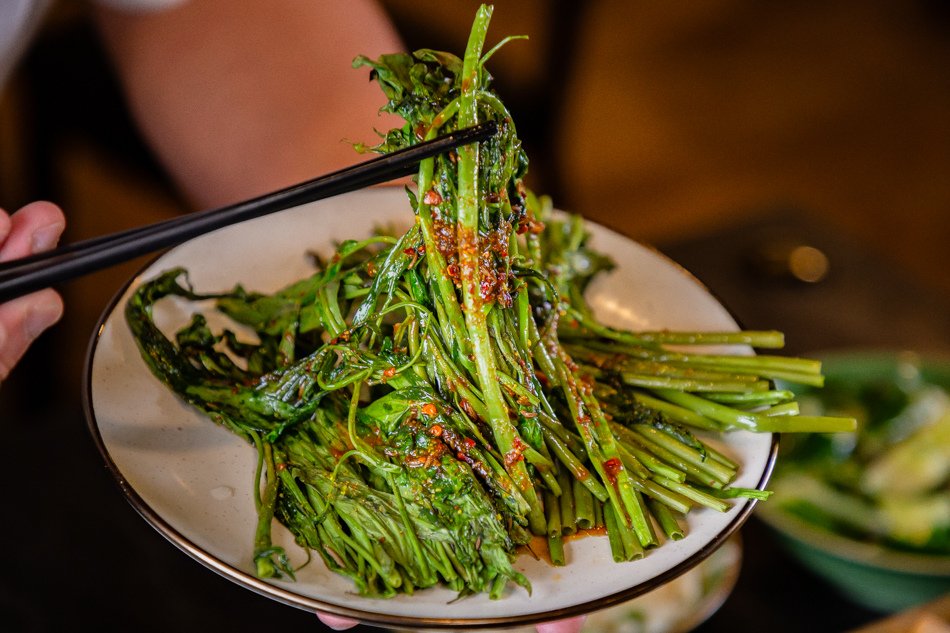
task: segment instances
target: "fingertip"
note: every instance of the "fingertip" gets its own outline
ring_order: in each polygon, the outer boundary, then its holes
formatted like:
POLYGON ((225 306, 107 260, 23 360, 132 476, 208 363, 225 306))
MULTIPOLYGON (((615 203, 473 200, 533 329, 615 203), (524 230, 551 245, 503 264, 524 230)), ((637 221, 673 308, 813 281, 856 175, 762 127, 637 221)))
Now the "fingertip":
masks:
POLYGON ((356 620, 334 615, 317 612, 317 616, 320 621, 331 629, 339 631, 353 628, 360 623, 356 620))
POLYGON ((12 223, 10 215, 4 210, 0 209, 0 244, 2 244, 6 239, 11 229, 11 225, 12 223))
POLYGON ((537 633, 579 633, 583 627, 586 619, 586 616, 578 616, 570 618, 539 624, 536 627, 537 633))
POLYGON ((64 306, 61 296, 52 289, 45 289, 34 294, 32 304, 29 309, 25 322, 26 332, 32 341, 47 329, 59 321, 63 314, 64 306))
POLYGON ((27 213, 30 217, 30 223, 33 228, 30 240, 30 250, 32 254, 49 250, 57 245, 66 225, 65 215, 57 205, 46 201, 37 201, 23 207, 18 213, 27 213))
POLYGON ((33 294, 0 304, 0 380, 5 379, 14 368, 38 336, 60 319, 63 313, 63 302, 59 294, 49 288, 33 294))
POLYGON ((59 222, 65 223, 65 215, 60 207, 52 202, 44 200, 39 200, 27 204, 20 208, 15 214, 22 214, 27 215, 43 224, 59 222))
POLYGON ((7 218, 5 213, 0 216, 6 223, 0 222, 0 261, 16 259, 54 248, 66 227, 65 215, 57 205, 46 201, 38 201, 26 205, 7 218))

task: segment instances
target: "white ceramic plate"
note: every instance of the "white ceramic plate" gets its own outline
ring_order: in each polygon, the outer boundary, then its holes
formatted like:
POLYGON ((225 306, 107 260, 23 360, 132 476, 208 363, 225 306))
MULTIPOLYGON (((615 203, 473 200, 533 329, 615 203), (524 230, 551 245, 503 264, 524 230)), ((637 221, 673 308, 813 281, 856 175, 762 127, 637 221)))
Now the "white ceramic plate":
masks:
MULTIPOLYGON (((738 532, 709 556, 687 572, 631 600, 591 613, 584 622, 580 633, 686 633, 693 630, 708 619, 722 606, 733 590, 738 579, 741 568, 743 546, 738 532)), ((528 625, 515 628, 506 628, 505 633, 535 633, 535 627, 528 625)), ((390 633, 413 633, 405 629, 392 629, 390 633)))
MULTIPOLYGON (((403 190, 381 187, 329 199, 216 231, 174 248, 148 266, 122 290, 105 313, 90 347, 86 371, 85 406, 90 428, 107 463, 132 505, 147 521, 183 551, 234 582, 286 604, 310 610, 318 609, 383 625, 420 628, 444 628, 512 626, 568 616, 614 605, 645 593, 689 570, 721 545, 751 513, 754 502, 739 499, 726 514, 704 509, 690 513, 688 537, 653 550, 642 561, 614 564, 606 537, 591 537, 570 541, 565 548, 569 564, 557 569, 523 555, 516 565, 532 582, 533 595, 515 587, 500 601, 477 595, 456 601, 453 592, 436 588, 382 601, 356 596, 350 581, 328 571, 318 558, 298 572, 296 582, 263 581, 253 576, 252 547, 256 516, 251 496, 256 456, 252 447, 181 402, 148 371, 125 322, 123 310, 128 297, 140 283, 173 266, 186 266, 198 292, 229 289, 239 282, 250 290, 270 292, 310 273, 306 251, 329 252, 335 240, 367 236, 378 226, 410 223, 412 214, 403 190)), ((596 281, 587 294, 600 319, 612 325, 633 329, 732 330, 738 327, 727 311, 691 275, 661 255, 603 227, 592 225, 593 245, 616 259, 618 269, 596 281)), ((736 486, 764 488, 772 469, 777 444, 772 434, 728 433, 722 448, 743 464, 736 486)), ((186 323, 193 305, 169 299, 155 306, 156 321, 169 330, 186 323)), ((277 527, 274 541, 284 546, 298 565, 307 558, 284 529, 277 527)))

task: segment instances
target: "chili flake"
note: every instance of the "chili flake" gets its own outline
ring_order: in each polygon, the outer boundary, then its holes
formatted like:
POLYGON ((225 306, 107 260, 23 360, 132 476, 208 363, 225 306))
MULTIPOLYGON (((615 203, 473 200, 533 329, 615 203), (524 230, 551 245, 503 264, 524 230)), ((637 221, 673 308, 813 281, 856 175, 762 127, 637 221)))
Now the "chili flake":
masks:
POLYGON ((440 204, 443 200, 440 194, 434 189, 430 189, 424 194, 423 201, 426 204, 432 206, 440 204))
POLYGON ((622 464, 619 458, 614 457, 607 460, 603 464, 606 476, 612 481, 616 481, 617 475, 623 468, 622 464))

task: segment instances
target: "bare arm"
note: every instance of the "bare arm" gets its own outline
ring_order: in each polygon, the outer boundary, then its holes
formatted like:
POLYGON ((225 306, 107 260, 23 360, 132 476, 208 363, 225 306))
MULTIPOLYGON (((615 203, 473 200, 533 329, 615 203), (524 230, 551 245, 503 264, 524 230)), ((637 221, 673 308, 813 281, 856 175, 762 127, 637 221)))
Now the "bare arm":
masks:
POLYGON ((322 1, 304 0, 191 0, 176 8, 152 13, 126 13, 104 8, 97 10, 102 32, 143 133, 189 200, 199 207, 217 206, 298 182, 360 160, 349 141, 375 142, 374 129, 388 129, 390 123, 375 114, 385 100, 377 85, 369 83, 367 71, 351 69, 352 59, 359 54, 375 55, 401 50, 402 46, 385 13, 371 0, 322 1))

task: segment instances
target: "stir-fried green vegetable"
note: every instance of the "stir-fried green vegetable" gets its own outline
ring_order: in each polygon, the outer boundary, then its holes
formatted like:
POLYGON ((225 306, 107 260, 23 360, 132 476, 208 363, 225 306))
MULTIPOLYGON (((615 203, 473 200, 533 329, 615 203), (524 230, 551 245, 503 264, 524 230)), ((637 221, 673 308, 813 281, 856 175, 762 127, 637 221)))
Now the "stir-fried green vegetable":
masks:
POLYGON ((422 163, 409 199, 416 221, 404 235, 343 242, 313 275, 269 296, 236 289, 211 296, 194 292, 183 269, 171 270, 140 287, 127 306, 126 317, 152 370, 185 400, 256 447, 260 461, 259 522, 254 552, 260 577, 294 575, 285 553, 271 544, 270 527, 275 517, 330 568, 351 578, 363 595, 386 596, 443 583, 461 594, 484 592, 498 598, 511 581, 528 589, 530 583, 512 567, 518 548, 535 535, 548 539, 552 563, 564 564, 562 537, 580 530, 606 526, 615 560, 628 561, 685 531, 684 515, 698 505, 725 512, 732 497, 767 497, 765 491, 730 488, 740 466, 700 439, 693 429, 717 432, 738 429, 761 431, 846 430, 849 419, 798 416, 790 393, 773 388, 772 378, 821 383, 818 363, 775 356, 727 356, 672 351, 675 345, 742 344, 770 349, 783 345, 776 332, 688 333, 619 331, 599 323, 583 299, 589 280, 613 264, 587 247, 587 233, 580 218, 555 216, 547 199, 534 196, 523 183, 528 163, 509 112, 493 91, 485 63, 499 47, 483 51, 491 8, 480 8, 463 58, 430 49, 355 61, 369 69, 406 125, 390 131, 375 151, 391 151, 484 120, 496 121, 501 131, 495 138, 422 163), (241 342, 232 332, 214 333, 200 314, 170 342, 152 321, 152 305, 167 295, 216 300, 217 309, 258 334, 255 343, 241 342))
POLYGON ((852 363, 864 371, 840 371, 830 377, 823 391, 803 390, 800 399, 802 408, 824 415, 849 415, 858 419, 859 432, 843 436, 832 434, 804 434, 787 445, 775 481, 777 508, 822 528, 865 542, 881 544, 898 550, 950 555, 950 396, 946 387, 949 373, 936 371, 941 365, 922 365, 914 355, 895 356, 885 365, 880 357, 859 358, 852 363))

